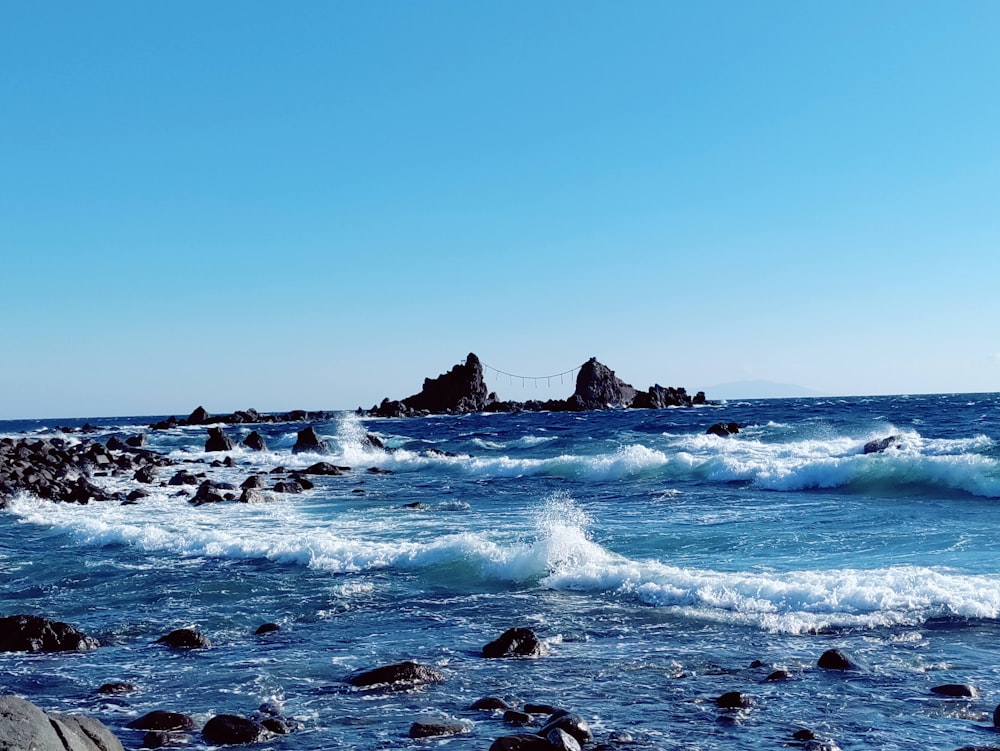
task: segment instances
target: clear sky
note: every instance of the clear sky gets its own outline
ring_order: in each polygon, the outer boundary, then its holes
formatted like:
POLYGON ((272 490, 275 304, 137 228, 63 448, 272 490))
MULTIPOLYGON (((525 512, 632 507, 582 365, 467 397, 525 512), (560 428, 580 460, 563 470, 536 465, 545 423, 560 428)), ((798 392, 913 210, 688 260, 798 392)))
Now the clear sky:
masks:
MULTIPOLYGON (((473 351, 494 367, 531 376, 567 370, 594 355, 639 388, 656 382, 697 390, 732 381, 771 380, 836 395, 1000 390, 1000 2, 989 1, 636 2, 183 2, 5 2, 0 12, 0 418, 186 413, 200 403, 211 411, 351 408, 405 396, 473 351)), ((567 396, 572 386, 547 390, 496 381, 501 398, 567 396)))

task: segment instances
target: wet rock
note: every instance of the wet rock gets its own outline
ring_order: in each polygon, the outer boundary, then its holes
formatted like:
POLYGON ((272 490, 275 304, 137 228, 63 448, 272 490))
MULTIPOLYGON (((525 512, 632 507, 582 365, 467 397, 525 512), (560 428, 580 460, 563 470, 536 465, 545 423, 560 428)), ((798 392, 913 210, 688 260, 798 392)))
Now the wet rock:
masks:
POLYGON ((166 732, 189 731, 195 729, 195 722, 190 716, 181 713, 159 710, 154 710, 127 724, 128 728, 150 731, 162 731, 166 732))
POLYGON ((863 454, 877 453, 881 453, 890 448, 899 448, 900 444, 900 436, 896 435, 891 435, 881 439, 872 440, 866 443, 863 448, 863 454))
POLYGON ((553 747, 548 740, 537 735, 529 734, 519 734, 498 737, 490 746, 489 751, 553 751, 553 747))
POLYGON ((384 442, 377 436, 371 433, 366 433, 361 443, 364 448, 367 448, 383 450, 386 448, 384 442))
POLYGON ((241 489, 257 489, 266 487, 267 482, 262 475, 252 475, 243 481, 240 486, 241 489))
POLYGON ((546 740, 550 743, 552 747, 558 751, 581 751, 581 742, 561 728, 557 727, 549 731, 545 736, 546 740))
POLYGON ((785 670, 780 669, 774 671, 767 676, 765 680, 770 681, 783 681, 791 679, 791 674, 785 670))
POLYGON ((133 474, 133 479, 141 483, 150 484, 156 481, 157 477, 156 470, 150 466, 142 466, 133 474))
POLYGON ((965 684, 944 684, 930 688, 932 693, 942 696, 956 698, 978 698, 978 691, 972 686, 965 684))
POLYGON ((135 448, 140 448, 146 445, 147 442, 145 434, 139 434, 125 438, 125 443, 128 447, 135 448))
POLYGON ((251 719, 229 714, 221 714, 213 717, 207 722, 202 730, 202 736, 207 743, 214 745, 230 745, 255 743, 267 739, 271 734, 263 725, 251 719))
POLYGON ((566 712, 552 705, 537 703, 526 703, 523 707, 523 711, 530 714, 553 715, 566 712))
POLYGON ((234 442, 218 427, 213 427, 208 430, 209 437, 204 447, 206 452, 215 452, 230 451, 234 449, 234 442))
POLYGON ((450 736, 468 733, 468 728, 464 725, 460 723, 435 722, 431 723, 419 722, 414 722, 411 726, 408 733, 409 737, 415 739, 450 736))
POLYGON ((720 437, 726 437, 740 433, 740 424, 733 422, 727 423, 715 423, 706 430, 706 434, 719 436, 720 437))
POLYGON ((293 494, 298 494, 302 493, 304 489, 302 485, 295 481, 291 480, 283 480, 275 483, 271 490, 276 493, 293 494))
POLYGON ((555 729, 561 729, 573 737, 581 746, 590 743, 594 738, 588 724, 580 715, 572 712, 557 711, 548 720, 538 732, 539 736, 546 737, 555 729))
POLYGON ((371 467, 366 471, 370 474, 381 475, 388 475, 393 474, 391 470, 388 470, 377 467, 371 467))
POLYGON ((179 470, 168 482, 168 486, 193 485, 198 485, 200 482, 198 477, 186 470, 179 470))
POLYGON ((223 491, 232 488, 209 480, 204 480, 200 485, 196 493, 191 502, 197 505, 222 502, 226 500, 223 491))
POLYGON ((298 433, 296 442, 292 449, 293 453, 308 452, 316 452, 325 453, 329 451, 329 445, 319 437, 311 426, 304 429, 298 433))
POLYGON ((123 751, 122 744, 103 723, 95 719, 75 714, 47 713, 35 705, 19 697, 6 695, 0 697, 0 747, 5 751, 123 751))
POLYGON ((21 614, 0 618, 0 652, 41 652, 88 651, 98 648, 98 641, 66 623, 37 616, 21 614))
POLYGON ((271 622, 263 624, 256 629, 255 634, 260 635, 276 632, 282 630, 279 624, 271 622))
POLYGON ((314 464, 301 471, 304 474, 334 476, 339 476, 350 470, 350 467, 338 466, 328 462, 321 461, 314 464))
POLYGON ((108 695, 122 695, 132 693, 138 689, 134 684, 123 682, 109 682, 101 685, 97 690, 97 694, 108 695))
POLYGON ((414 662, 407 661, 402 663, 377 668, 355 674, 348 679, 349 684, 358 687, 366 687, 383 684, 396 684, 417 685, 421 684, 442 682, 446 679, 440 672, 414 662))
POLYGON ((275 501, 276 497, 270 492, 254 488, 245 488, 242 492, 238 502, 251 504, 270 503, 275 501))
POLYGON ((174 738, 169 732, 159 731, 148 731, 143 737, 141 748, 157 749, 169 746, 173 742, 174 738))
POLYGON ((831 649, 822 654, 817 663, 818 667, 829 670, 839 670, 841 671, 857 669, 855 664, 842 652, 836 649, 831 649))
POLYGON ((994 711, 993 716, 993 723, 994 727, 1000 728, 1000 705, 998 705, 994 711))
POLYGON ((539 657, 545 654, 544 646, 531 629, 524 628, 511 628, 506 631, 497 639, 484 646, 482 650, 483 657, 488 658, 517 657, 539 657))
POLYGON ((211 641, 195 630, 190 628, 183 628, 175 630, 156 640, 156 643, 164 644, 172 648, 181 649, 194 649, 207 648, 211 646, 211 641))
POLYGON ((252 431, 242 442, 244 446, 254 451, 262 452, 267 450, 267 446, 263 437, 256 431, 252 431))
POLYGON ((799 741, 803 741, 815 740, 816 736, 814 732, 808 729, 800 729, 793 734, 793 739, 799 741))
POLYGON ((533 720, 531 714, 513 709, 509 709, 503 712, 503 720, 506 724, 517 727, 524 727, 532 724, 533 720))
POLYGON ((473 703, 470 707, 471 710, 505 710, 514 708, 508 702, 501 698, 497 697, 484 697, 473 703))
POLYGON ((130 503, 134 503, 140 500, 149 496, 149 493, 145 490, 141 488, 137 488, 126 495, 126 501, 130 503))
POLYGON ((752 705, 752 701, 750 697, 737 691, 731 691, 723 694, 715 700, 716 706, 723 709, 738 709, 747 708, 752 705))

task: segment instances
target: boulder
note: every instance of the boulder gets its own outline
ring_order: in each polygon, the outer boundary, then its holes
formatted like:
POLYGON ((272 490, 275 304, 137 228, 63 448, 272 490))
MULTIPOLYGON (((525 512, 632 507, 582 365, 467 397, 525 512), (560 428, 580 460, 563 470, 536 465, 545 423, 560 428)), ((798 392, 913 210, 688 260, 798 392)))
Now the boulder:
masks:
POLYGON ((597 410, 614 407, 631 405, 636 395, 635 389, 615 376, 614 372, 593 357, 582 365, 577 375, 575 392, 568 400, 572 408, 582 410, 597 410))
POLYGON ((172 648, 181 649, 191 649, 206 648, 211 646, 211 642, 204 636, 195 630, 190 628, 182 628, 175 630, 156 640, 156 643, 164 644, 172 648))
POLYGON ((561 710, 553 705, 536 703, 526 703, 523 707, 523 711, 532 714, 554 715, 558 713, 564 713, 566 710, 561 710))
POLYGON ((156 481, 157 475, 155 468, 151 466, 142 466, 133 474, 133 479, 138 482, 146 484, 150 484, 156 481))
POLYGON ((193 718, 185 714, 161 710, 154 710, 128 723, 127 728, 149 731, 178 732, 194 730, 196 726, 193 718))
POLYGON ((186 470, 179 470, 168 482, 168 486, 193 485, 198 485, 201 481, 194 475, 186 470))
POLYGON ((325 453, 329 451, 329 447, 327 443, 319 438, 312 426, 304 429, 298 433, 296 442, 292 448, 293 453, 308 452, 314 452, 325 453))
POLYGON ((503 712, 502 718, 505 724, 517 727, 524 727, 532 724, 533 720, 532 716, 525 712, 519 711, 515 709, 509 709, 503 712))
POLYGON ((133 448, 140 448, 146 445, 146 438, 145 434, 140 434, 128 437, 124 440, 127 446, 133 448))
POLYGON ((843 653, 839 650, 835 649, 831 649, 822 654, 817 663, 818 667, 829 670, 852 670, 856 669, 856 665, 843 653))
POLYGON ((200 485, 191 503, 198 505, 221 502, 226 500, 222 491, 230 488, 224 487, 224 484, 217 483, 210 480, 205 480, 200 485))
POLYGON ((275 496, 270 492, 254 488, 245 488, 239 498, 239 502, 252 504, 269 503, 276 500, 275 496))
POLYGON ((774 682, 775 681, 783 681, 791 679, 791 675, 788 671, 781 669, 772 672, 767 676, 765 680, 774 682))
POLYGON ((548 732, 545 737, 552 747, 558 751, 581 751, 581 743, 568 732, 559 727, 555 727, 548 732))
POLYGON ((524 628, 511 628, 504 632, 500 637, 484 646, 482 650, 483 657, 490 658, 515 657, 539 657, 545 654, 544 646, 531 629, 524 628))
POLYGON ((304 474, 309 474, 335 476, 341 475, 350 470, 350 467, 339 466, 326 462, 318 462, 301 471, 304 474))
POLYGON ((97 640, 79 631, 67 623, 51 620, 38 616, 21 614, 0 618, 0 652, 40 652, 85 651, 96 649, 98 645, 97 640))
POLYGON ((123 751, 122 744, 103 723, 95 719, 75 714, 47 713, 32 703, 12 695, 0 696, 0 747, 5 751, 123 751))
POLYGON ((261 635, 274 632, 280 631, 281 629, 280 625, 272 622, 268 622, 263 624, 256 629, 255 635, 261 635))
POLYGON ((123 682, 108 682, 103 684, 97 689, 97 693, 103 695, 121 695, 135 692, 137 688, 134 684, 123 682))
POLYGON ((738 709, 747 708, 752 705, 752 701, 750 697, 737 691, 731 691, 719 696, 715 701, 717 707, 724 709, 738 709))
POLYGON ((584 745, 593 741, 593 736, 588 724, 580 715, 570 712, 555 712, 538 732, 538 736, 547 737, 553 729, 561 729, 577 740, 580 745, 584 745))
POLYGON ((352 685, 358 687, 366 687, 384 684, 395 685, 399 684, 414 685, 442 682, 446 679, 440 672, 414 662, 407 661, 402 663, 377 668, 352 675, 347 681, 352 685))
POLYGON ((209 437, 205 444, 205 452, 220 452, 233 450, 234 444, 232 440, 218 427, 213 427, 208 430, 209 437))
POLYGON ((937 695, 954 698, 978 698, 978 691, 972 686, 965 684, 945 684, 933 687, 929 690, 937 695))
POLYGON ((260 452, 267 450, 267 446, 263 437, 257 432, 257 431, 253 431, 242 441, 243 445, 252 450, 260 452))
POLYGON ((223 714, 212 717, 205 725, 202 730, 202 735, 205 741, 212 745, 230 745, 255 743, 269 738, 272 734, 261 724, 254 720, 231 714, 223 714))
POLYGON ((719 436, 720 437, 727 437, 738 434, 740 431, 740 424, 733 422, 727 423, 715 423, 706 430, 706 434, 719 436))
POLYGON ((863 454, 877 453, 881 453, 890 448, 900 448, 900 436, 896 435, 891 435, 881 439, 872 440, 866 443, 863 448, 863 454))
POLYGON ((303 486, 294 480, 283 480, 275 483, 272 489, 273 492, 287 494, 298 494, 304 491, 303 486))

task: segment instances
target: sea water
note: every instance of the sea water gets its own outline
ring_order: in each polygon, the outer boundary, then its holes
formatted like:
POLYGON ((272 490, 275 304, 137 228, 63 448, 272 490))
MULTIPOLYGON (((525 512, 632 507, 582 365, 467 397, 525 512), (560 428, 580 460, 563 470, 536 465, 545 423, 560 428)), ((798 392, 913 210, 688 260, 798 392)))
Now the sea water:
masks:
MULTIPOLYGON (((234 468, 208 468, 204 426, 146 433, 152 447, 188 468, 237 484, 251 474, 327 461, 353 469, 342 477, 314 477, 316 488, 264 504, 221 503, 194 507, 171 486, 155 486, 138 504, 59 504, 19 495, 0 516, 0 615, 31 613, 69 622, 102 642, 98 651, 77 654, 0 654, 0 690, 19 694, 47 709, 96 715, 133 749, 143 740, 127 723, 152 709, 185 712, 201 723, 218 712, 250 716, 264 703, 299 722, 299 730, 268 744, 288 751, 441 747, 487 749, 495 737, 515 732, 498 714, 467 709, 479 697, 552 704, 582 714, 599 741, 627 749, 772 749, 798 745, 792 734, 809 728, 828 749, 954 749, 968 745, 1000 745, 991 716, 1000 699, 1000 442, 1000 394, 730 402, 689 409, 365 419, 348 412, 314 424, 330 452, 292 454, 298 423, 224 427, 237 442, 254 428, 266 437, 268 452, 233 449, 234 468), (399 691, 354 689, 344 681, 352 672, 407 660, 433 666, 447 677, 443 683, 399 691), (548 653, 539 659, 482 659, 481 647, 511 627, 531 627, 545 643, 548 653), (154 641, 178 627, 194 627, 212 640, 211 649, 175 652, 154 641), (413 721, 460 722, 469 732, 448 739, 416 741, 407 736, 413 721), (818 669, 817 657, 838 648, 859 666, 846 674, 818 669), (943 699, 930 688, 947 683, 969 684, 979 692, 974 699, 943 699), (718 709, 714 699, 729 690, 745 693, 753 705, 738 711, 718 709), (109 698, 94 691, 110 680, 133 683, 135 693, 109 698), (864 443, 893 434, 899 442, 883 453, 863 454, 864 443), (731 438, 706 434, 707 426, 723 420, 744 426, 731 438), (282 627, 262 637, 253 633, 265 621, 282 627), (779 668, 791 675, 784 682, 765 679, 779 668), (378 435, 386 448, 372 448, 364 434, 378 435)), ((102 428, 96 439, 134 434, 154 418, 90 418, 102 428)), ((0 434, 49 436, 62 421, 0 422, 0 434)), ((130 489, 130 480, 97 478, 111 489, 130 489)), ((196 733, 186 743, 204 748, 196 733)))

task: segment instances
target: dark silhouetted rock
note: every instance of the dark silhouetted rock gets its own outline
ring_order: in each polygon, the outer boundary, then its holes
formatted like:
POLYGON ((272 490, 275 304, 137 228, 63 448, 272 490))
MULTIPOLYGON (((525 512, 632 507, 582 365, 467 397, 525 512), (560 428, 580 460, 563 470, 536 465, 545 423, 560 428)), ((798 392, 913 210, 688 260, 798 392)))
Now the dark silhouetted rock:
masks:
MULTIPOLYGON (((693 401, 684 388, 664 387, 657 384, 649 388, 648 392, 637 392, 630 406, 634 408, 661 409, 682 406, 692 406, 693 401)), ((699 391, 703 404, 704 400, 704 393, 699 391)))
POLYGON ((67 623, 50 620, 42 617, 22 614, 0 618, 0 652, 41 652, 88 651, 98 648, 97 640, 79 631, 67 623))
POLYGON ((900 436, 896 435, 892 435, 887 437, 870 441, 863 446, 863 454, 877 453, 881 453, 890 448, 898 448, 900 445, 900 436))
POLYGON ((301 471, 304 474, 310 474, 335 476, 342 475, 351 468, 334 465, 328 462, 318 462, 301 471))
POLYGON ((202 730, 202 738, 211 745, 224 745, 247 744, 259 742, 268 738, 271 734, 263 725, 251 719, 229 714, 221 714, 213 717, 207 722, 202 730))
POLYGON ((362 447, 383 450, 385 449, 385 445, 381 439, 371 433, 366 433, 362 441, 362 447))
POLYGON ((141 488, 137 488, 126 495, 126 502, 131 504, 149 496, 149 493, 145 490, 141 488))
POLYGON ((194 720, 189 716, 181 713, 159 710, 154 710, 128 723, 127 727, 140 730, 173 732, 194 730, 196 726, 194 720))
POLYGON ((843 653, 836 649, 831 649, 823 653, 817 662, 818 667, 829 670, 853 670, 857 668, 852 661, 843 653))
POLYGON ((553 705, 537 703, 526 703, 523 707, 523 711, 534 715, 536 714, 543 715, 553 715, 559 713, 565 713, 565 710, 561 710, 553 705))
POLYGON ((19 697, 11 695, 0 696, 0 748, 4 751, 123 751, 122 743, 97 719, 74 714, 46 713, 35 705, 19 697))
POLYGON ((317 452, 324 453, 329 451, 329 445, 320 439, 311 426, 299 431, 296 442, 292 449, 293 453, 308 452, 317 452))
POLYGON ((731 691, 723 694, 715 700, 716 706, 723 709, 738 709, 751 707, 752 701, 750 697, 737 691, 731 691))
POLYGON ((506 710, 514 708, 508 702, 501 698, 497 697, 484 697, 473 703, 470 707, 471 710, 506 710))
POLYGON ((275 483, 271 490, 276 493, 297 494, 303 492, 303 486, 297 482, 292 480, 283 480, 275 483))
POLYGON ((411 726, 408 734, 410 738, 417 739, 435 737, 442 737, 463 734, 468 732, 468 728, 464 725, 460 723, 435 722, 431 723, 418 722, 414 722, 411 726))
POLYGON ((715 423, 706 430, 706 434, 719 436, 720 437, 727 437, 733 435, 738 434, 740 430, 740 424, 733 422, 727 423, 715 423))
POLYGON ((150 484, 156 481, 157 475, 155 468, 149 466, 145 466, 140 468, 133 474, 133 479, 141 483, 150 484))
POLYGON ((140 448, 146 445, 146 438, 145 434, 140 434, 128 437, 124 440, 127 446, 133 448, 140 448))
POLYGON ((958 698, 978 698, 978 692, 974 687, 964 684, 945 684, 933 687, 929 690, 934 694, 947 697, 958 698))
POLYGON ((231 451, 234 447, 233 441, 218 427, 213 427, 208 430, 209 437, 205 445, 205 452, 214 452, 231 451))
POLYGON ((244 446, 254 451, 267 451, 267 446, 265 440, 257 431, 252 431, 242 442, 244 446))
POLYGON ((267 481, 260 475, 252 475, 243 481, 240 486, 241 489, 256 488, 262 488, 266 487, 267 481))
POLYGON ((276 632, 282 630, 279 624, 271 622, 263 624, 256 629, 255 634, 260 635, 276 632))
POLYGON ((222 484, 209 480, 205 480, 200 485, 194 497, 191 502, 197 505, 222 502, 226 500, 224 491, 232 488, 226 487, 222 484))
POLYGON ((209 421, 211 416, 202 406, 198 406, 186 419, 186 423, 190 425, 198 425, 203 424, 209 421))
POLYGON ((464 413, 482 411, 491 400, 483 375, 483 368, 479 359, 474 353, 470 353, 467 358, 465 364, 457 364, 449 371, 435 378, 426 378, 419 393, 402 400, 404 406, 411 412, 448 413, 464 413))
POLYGON ((182 628, 175 630, 156 640, 156 643, 164 644, 172 648, 183 649, 191 649, 206 648, 211 646, 211 642, 204 636, 193 629, 187 628, 182 628))
POLYGON ((545 652, 544 646, 531 629, 523 628, 513 628, 507 630, 497 639, 484 646, 482 650, 483 657, 490 658, 515 657, 541 657, 545 652))
POLYGON ((358 673, 350 677, 348 682, 352 685, 358 687, 365 687, 383 684, 404 684, 411 685, 441 682, 445 680, 444 675, 433 669, 410 661, 382 667, 358 673))
POLYGON ((593 357, 582 365, 577 375, 575 391, 568 401, 573 409, 584 410, 598 410, 610 407, 629 406, 637 395, 635 389, 615 376, 614 372, 593 357))
POLYGON ((765 680, 770 681, 783 681, 791 679, 791 675, 788 671, 781 669, 774 671, 767 676, 765 680))
POLYGON ((270 492, 254 488, 245 488, 242 492, 238 502, 251 504, 270 503, 277 500, 274 494, 270 492))
POLYGON ((553 746, 543 737, 531 734, 519 734, 498 737, 489 747, 489 751, 553 751, 553 746))
POLYGON ((557 728, 563 730, 577 740, 582 746, 593 740, 593 736, 588 724, 580 715, 570 712, 555 712, 538 732, 538 736, 547 737, 552 730, 557 728))

